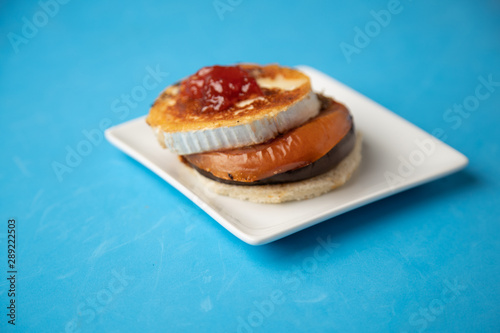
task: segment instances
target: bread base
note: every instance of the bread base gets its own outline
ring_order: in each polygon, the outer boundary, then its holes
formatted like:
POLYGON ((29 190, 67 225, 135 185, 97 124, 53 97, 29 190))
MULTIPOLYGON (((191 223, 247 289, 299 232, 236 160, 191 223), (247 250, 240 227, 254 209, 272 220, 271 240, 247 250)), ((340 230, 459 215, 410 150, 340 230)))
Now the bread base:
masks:
POLYGON ((251 186, 225 184, 206 178, 191 168, 192 172, 197 175, 204 188, 218 194, 242 200, 247 200, 252 202, 273 204, 291 201, 309 199, 319 196, 345 184, 350 178, 361 162, 362 136, 360 132, 356 132, 356 145, 349 155, 345 158, 333 169, 321 175, 312 178, 297 182, 283 184, 251 186))

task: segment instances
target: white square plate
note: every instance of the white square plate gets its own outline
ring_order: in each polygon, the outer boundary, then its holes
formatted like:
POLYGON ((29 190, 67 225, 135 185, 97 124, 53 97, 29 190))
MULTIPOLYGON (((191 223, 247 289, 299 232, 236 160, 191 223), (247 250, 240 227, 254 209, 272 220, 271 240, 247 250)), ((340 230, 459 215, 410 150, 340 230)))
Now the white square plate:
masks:
POLYGON ((334 191, 313 199, 281 204, 257 204, 221 196, 208 192, 198 184, 193 176, 181 163, 175 155, 160 147, 143 117, 109 128, 105 133, 108 140, 114 145, 150 169, 186 196, 224 227, 240 239, 252 245, 258 245, 268 243, 343 213, 374 201, 444 176, 464 168, 469 161, 465 156, 422 130, 364 96, 324 74, 310 67, 301 66, 297 68, 310 76, 314 90, 333 97, 348 107, 354 117, 356 128, 363 133, 363 159, 360 166, 348 183, 334 191))

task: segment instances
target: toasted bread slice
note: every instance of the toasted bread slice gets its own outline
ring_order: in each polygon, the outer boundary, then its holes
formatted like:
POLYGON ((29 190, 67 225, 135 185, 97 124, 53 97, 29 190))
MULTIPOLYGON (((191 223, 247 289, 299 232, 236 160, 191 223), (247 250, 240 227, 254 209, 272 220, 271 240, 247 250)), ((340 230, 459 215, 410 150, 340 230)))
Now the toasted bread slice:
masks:
POLYGON ((183 99, 179 97, 180 83, 171 86, 164 90, 155 102, 151 109, 146 121, 155 131, 161 144, 177 154, 183 155, 228 148, 234 148, 261 143, 273 138, 279 134, 302 124, 319 113, 320 103, 311 89, 310 79, 302 73, 294 69, 272 65, 262 66, 250 64, 241 64, 240 66, 249 72, 256 80, 262 91, 264 96, 248 100, 240 101, 228 109, 220 112, 201 112, 200 101, 183 99))

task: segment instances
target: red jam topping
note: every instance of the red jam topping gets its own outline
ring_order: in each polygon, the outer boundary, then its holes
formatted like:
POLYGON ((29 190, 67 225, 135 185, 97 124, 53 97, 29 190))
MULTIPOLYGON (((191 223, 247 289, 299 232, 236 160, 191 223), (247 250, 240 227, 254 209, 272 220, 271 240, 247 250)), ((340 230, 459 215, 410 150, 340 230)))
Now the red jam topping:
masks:
POLYGON ((217 66, 204 67, 195 74, 191 76, 182 82, 180 91, 181 95, 191 99, 195 99, 200 101, 202 106, 201 112, 210 111, 222 111, 228 109, 236 103, 243 100, 263 95, 261 90, 256 81, 248 72, 238 66, 217 66))

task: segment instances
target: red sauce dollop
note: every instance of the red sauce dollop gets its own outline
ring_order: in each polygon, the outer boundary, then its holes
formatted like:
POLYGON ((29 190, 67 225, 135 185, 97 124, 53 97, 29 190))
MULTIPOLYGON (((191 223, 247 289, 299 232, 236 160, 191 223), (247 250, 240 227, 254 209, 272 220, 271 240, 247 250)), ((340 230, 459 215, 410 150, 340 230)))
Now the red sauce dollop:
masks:
POLYGON ((200 101, 202 106, 201 112, 212 111, 222 111, 228 109, 236 103, 243 100, 254 97, 263 96, 262 92, 255 79, 247 72, 238 66, 217 66, 204 67, 196 73, 192 75, 182 82, 180 92, 182 96, 200 101))

